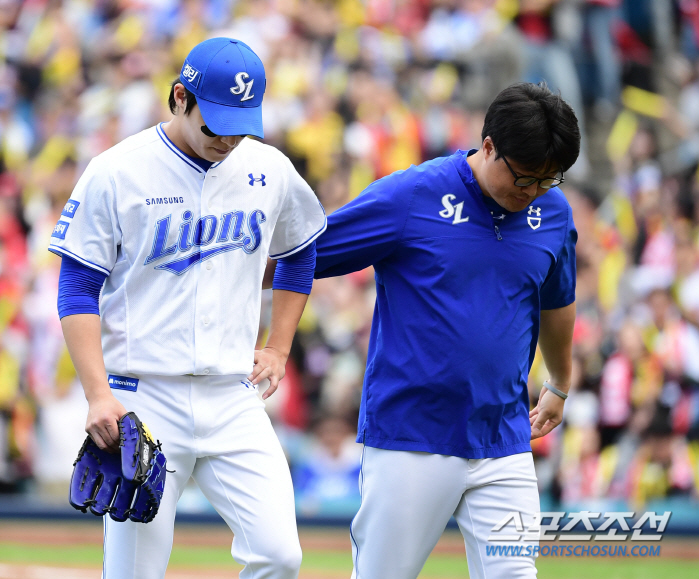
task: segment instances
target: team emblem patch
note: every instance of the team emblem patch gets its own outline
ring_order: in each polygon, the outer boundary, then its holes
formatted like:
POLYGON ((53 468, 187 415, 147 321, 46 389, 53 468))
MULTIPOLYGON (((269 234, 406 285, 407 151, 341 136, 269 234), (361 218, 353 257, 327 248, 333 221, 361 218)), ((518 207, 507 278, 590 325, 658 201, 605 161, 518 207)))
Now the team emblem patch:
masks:
POLYGON ((197 89, 199 82, 201 75, 199 71, 187 63, 185 63, 182 70, 182 76, 191 84, 197 89))
POLYGON ((532 229, 535 230, 539 228, 541 224, 541 207, 536 207, 530 206, 528 212, 527 222, 532 229))
POLYGON ((77 210, 80 204, 80 202, 72 200, 69 200, 64 207, 61 213, 62 216, 70 217, 72 218, 77 210))
POLYGON ((235 75, 236 87, 230 87, 230 92, 234 95, 242 95, 241 102, 252 99, 255 95, 251 93, 254 81, 254 79, 247 82, 243 82, 249 78, 248 72, 240 72, 235 75))
POLYGON ((251 172, 248 176, 250 179, 249 184, 250 186, 254 186, 255 182, 261 182, 261 186, 266 186, 265 178, 266 180, 266 178, 264 174, 263 175, 262 173, 260 178, 255 178, 251 172))
POLYGON ((55 237, 60 239, 65 240, 65 236, 68 229, 70 223, 65 221, 59 220, 56 225, 51 236, 51 237, 55 237))
POLYGON ((464 202, 462 201, 455 205, 451 202, 456 199, 456 196, 452 194, 447 194, 442 197, 442 204, 444 209, 439 212, 440 217, 447 219, 454 217, 452 224, 457 224, 469 222, 469 216, 462 217, 464 202))
POLYGON ((139 379, 135 378, 122 376, 114 375, 109 374, 108 381, 110 388, 115 389, 125 390, 135 392, 137 390, 139 379))

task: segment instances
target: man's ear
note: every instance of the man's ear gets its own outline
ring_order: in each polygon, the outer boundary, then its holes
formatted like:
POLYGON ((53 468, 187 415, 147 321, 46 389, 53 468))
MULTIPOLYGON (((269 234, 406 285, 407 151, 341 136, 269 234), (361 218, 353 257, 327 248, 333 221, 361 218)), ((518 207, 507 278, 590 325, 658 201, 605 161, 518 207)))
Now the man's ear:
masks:
POLYGON ((184 87, 181 83, 177 83, 174 88, 174 98, 177 105, 178 112, 181 108, 183 112, 186 108, 187 101, 184 87))
POLYGON ((482 145, 483 155, 487 160, 491 155, 495 155, 496 151, 492 140, 488 135, 484 140, 482 145))

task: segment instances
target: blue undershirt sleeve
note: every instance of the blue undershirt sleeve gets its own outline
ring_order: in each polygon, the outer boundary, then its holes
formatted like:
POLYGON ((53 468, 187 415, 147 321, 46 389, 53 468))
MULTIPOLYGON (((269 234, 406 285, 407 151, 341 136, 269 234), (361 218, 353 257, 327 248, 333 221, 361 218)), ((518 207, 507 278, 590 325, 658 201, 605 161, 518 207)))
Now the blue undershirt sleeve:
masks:
POLYGON ((95 270, 67 256, 62 256, 58 293, 58 311, 60 319, 68 315, 83 314, 94 314, 99 315, 99 298, 102 286, 107 277, 104 273, 95 270))
POLYGON ((278 260, 273 279, 273 289, 278 289, 291 291, 306 294, 310 294, 312 287, 314 273, 316 261, 316 242, 314 241, 305 248, 287 257, 278 260))

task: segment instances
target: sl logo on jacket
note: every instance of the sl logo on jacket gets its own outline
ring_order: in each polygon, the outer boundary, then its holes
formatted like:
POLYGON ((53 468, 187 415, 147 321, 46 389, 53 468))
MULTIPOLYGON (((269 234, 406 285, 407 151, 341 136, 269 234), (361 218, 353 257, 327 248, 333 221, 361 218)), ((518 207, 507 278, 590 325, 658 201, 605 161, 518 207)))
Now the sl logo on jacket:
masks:
POLYGON ((196 247, 194 251, 185 256, 157 265, 155 269, 169 271, 177 275, 182 275, 197 263, 204 261, 225 252, 241 249, 247 254, 252 254, 259 248, 262 238, 261 224, 267 220, 263 210, 255 209, 248 214, 239 210, 222 214, 219 219, 213 215, 202 216, 194 223, 192 210, 183 211, 177 242, 167 246, 171 215, 157 220, 151 251, 144 263, 144 266, 168 256, 186 252, 196 247), (210 249, 198 249, 214 243, 210 249))

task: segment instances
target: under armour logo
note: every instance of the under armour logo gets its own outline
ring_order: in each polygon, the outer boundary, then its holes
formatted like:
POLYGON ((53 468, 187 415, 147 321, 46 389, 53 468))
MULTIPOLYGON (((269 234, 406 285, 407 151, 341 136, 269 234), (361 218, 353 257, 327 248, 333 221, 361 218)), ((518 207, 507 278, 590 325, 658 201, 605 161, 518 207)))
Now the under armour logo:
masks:
POLYGON ((536 207, 530 206, 528 210, 528 214, 527 221, 530 227, 534 230, 538 229, 541 224, 541 207, 536 207))
POLYGON ((261 182, 262 186, 266 186, 265 179, 266 178, 264 174, 263 175, 262 173, 260 178, 254 178, 253 174, 251 173, 247 175, 250 179, 249 184, 250 186, 254 186, 255 182, 261 182))

